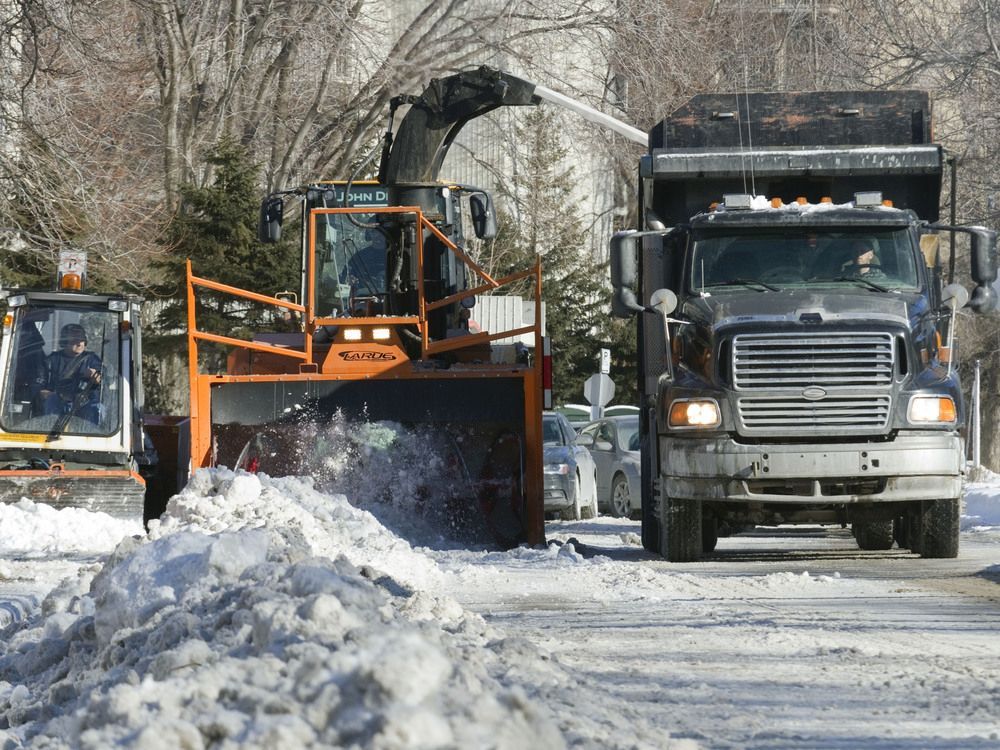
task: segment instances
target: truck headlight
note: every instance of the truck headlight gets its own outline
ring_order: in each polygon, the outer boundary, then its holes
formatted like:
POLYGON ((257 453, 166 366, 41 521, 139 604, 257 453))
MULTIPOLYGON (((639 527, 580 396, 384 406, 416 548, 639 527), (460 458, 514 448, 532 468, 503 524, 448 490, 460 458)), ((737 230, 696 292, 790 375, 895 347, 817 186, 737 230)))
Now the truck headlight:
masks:
POLYGON ((943 423, 954 423, 957 418, 955 403, 951 397, 943 396, 913 396, 910 400, 908 411, 908 420, 913 423, 928 423, 932 422, 943 423))
POLYGON ((668 425, 673 428, 712 428, 721 425, 721 414, 717 402, 713 399, 684 399, 672 402, 669 411, 668 425))
POLYGON ((542 471, 546 474, 557 475, 565 475, 569 473, 569 465, 566 463, 554 463, 550 464, 545 464, 542 471))

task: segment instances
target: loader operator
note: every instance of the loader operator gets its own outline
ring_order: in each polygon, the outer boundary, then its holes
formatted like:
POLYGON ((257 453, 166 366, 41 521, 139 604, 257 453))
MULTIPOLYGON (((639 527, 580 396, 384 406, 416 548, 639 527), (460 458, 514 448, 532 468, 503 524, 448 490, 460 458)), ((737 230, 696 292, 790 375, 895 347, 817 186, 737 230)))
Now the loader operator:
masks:
POLYGON ((87 350, 87 335, 80 324, 66 324, 60 331, 59 350, 52 352, 46 359, 46 385, 40 392, 44 414, 74 415, 96 424, 99 420, 99 386, 101 382, 102 363, 98 354, 87 350))

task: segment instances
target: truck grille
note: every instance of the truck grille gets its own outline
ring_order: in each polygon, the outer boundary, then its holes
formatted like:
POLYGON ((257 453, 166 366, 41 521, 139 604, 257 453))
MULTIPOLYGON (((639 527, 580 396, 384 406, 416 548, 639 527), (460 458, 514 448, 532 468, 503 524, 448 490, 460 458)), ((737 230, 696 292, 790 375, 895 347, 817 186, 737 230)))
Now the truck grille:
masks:
POLYGON ((746 334, 735 336, 733 343, 733 366, 734 384, 737 390, 799 390, 812 386, 824 388, 889 388, 893 375, 893 336, 887 333, 828 334, 746 334))
POLYGON ((829 396, 817 402, 798 397, 742 398, 738 400, 740 417, 745 428, 749 430, 816 431, 825 428, 854 428, 860 431, 869 431, 865 428, 882 428, 887 424, 891 403, 890 395, 863 396, 829 396))
POLYGON ((874 432, 884 430, 888 423, 891 406, 890 390, 894 371, 894 337, 887 333, 802 333, 798 334, 743 334, 733 338, 733 377, 737 391, 754 391, 737 399, 738 411, 743 430, 749 433, 853 432, 874 432))

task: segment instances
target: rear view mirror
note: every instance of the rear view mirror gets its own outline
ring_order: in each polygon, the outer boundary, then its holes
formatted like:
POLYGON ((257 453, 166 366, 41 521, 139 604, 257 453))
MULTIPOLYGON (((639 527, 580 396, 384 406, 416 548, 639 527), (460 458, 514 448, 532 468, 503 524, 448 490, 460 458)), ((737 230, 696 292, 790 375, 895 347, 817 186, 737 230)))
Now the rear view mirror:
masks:
POLYGON ((997 294, 992 285, 997 277, 997 232, 980 227, 972 227, 971 234, 972 278, 976 283, 969 306, 977 313, 992 311, 996 306, 997 294))
POLYGON ((469 200, 471 218, 474 232, 478 239, 491 239, 496 236, 497 230, 496 218, 490 196, 483 191, 470 195, 469 200))
POLYGON ((575 442, 576 445, 584 447, 589 447, 594 445, 594 438, 592 434, 581 434, 576 437, 575 442))
POLYGON ((638 302, 637 296, 638 278, 638 245, 639 233, 630 230, 616 233, 610 240, 610 272, 613 291, 612 302, 612 313, 615 317, 624 318, 630 317, 636 312, 642 312, 643 308, 638 302))
POLYGON ((262 243, 275 243, 281 240, 281 229, 283 218, 283 197, 270 195, 262 201, 258 227, 258 241, 262 243))

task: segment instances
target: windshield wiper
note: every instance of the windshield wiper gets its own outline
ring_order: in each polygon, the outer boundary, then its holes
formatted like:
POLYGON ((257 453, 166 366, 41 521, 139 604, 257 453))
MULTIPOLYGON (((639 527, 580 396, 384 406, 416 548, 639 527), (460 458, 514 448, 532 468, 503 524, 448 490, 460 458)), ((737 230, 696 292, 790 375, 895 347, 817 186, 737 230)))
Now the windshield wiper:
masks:
POLYGON ((756 289, 758 291, 780 291, 779 288, 758 280, 742 279, 737 278, 725 281, 708 284, 705 288, 711 287, 728 286, 745 286, 756 289), (761 289, 756 287, 764 287, 761 289))
POLYGON ((873 290, 881 292, 890 292, 888 288, 863 278, 860 277, 844 276, 832 278, 832 281, 839 282, 853 282, 861 285, 873 290))

